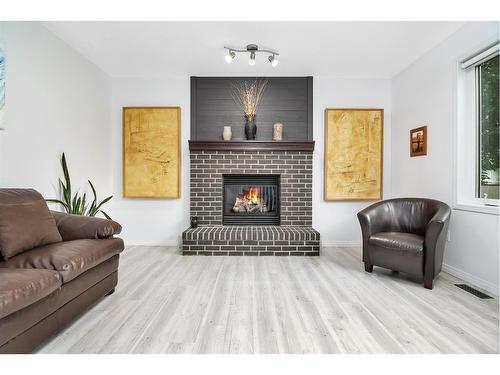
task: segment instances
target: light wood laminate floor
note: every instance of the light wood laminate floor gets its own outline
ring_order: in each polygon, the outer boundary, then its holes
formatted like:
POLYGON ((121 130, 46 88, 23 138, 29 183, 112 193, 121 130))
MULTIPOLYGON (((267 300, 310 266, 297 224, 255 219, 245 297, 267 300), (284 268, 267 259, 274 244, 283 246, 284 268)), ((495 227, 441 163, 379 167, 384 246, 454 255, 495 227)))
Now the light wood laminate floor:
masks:
POLYGON ((454 286, 458 279, 442 272, 436 280, 434 290, 430 291, 402 275, 378 267, 370 274, 364 272, 359 248, 323 248, 321 257, 222 257, 182 256, 172 247, 128 247, 122 255, 116 292, 99 303, 39 349, 38 353, 499 353, 499 322, 498 299, 482 300, 454 286))

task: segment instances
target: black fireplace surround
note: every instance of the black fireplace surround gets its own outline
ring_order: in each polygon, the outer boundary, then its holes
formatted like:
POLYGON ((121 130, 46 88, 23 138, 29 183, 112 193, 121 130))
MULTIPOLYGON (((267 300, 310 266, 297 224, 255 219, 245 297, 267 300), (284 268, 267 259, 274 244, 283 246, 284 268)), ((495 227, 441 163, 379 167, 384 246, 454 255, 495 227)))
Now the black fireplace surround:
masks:
POLYGON ((280 225, 280 175, 231 175, 223 175, 223 213, 223 225, 280 225))

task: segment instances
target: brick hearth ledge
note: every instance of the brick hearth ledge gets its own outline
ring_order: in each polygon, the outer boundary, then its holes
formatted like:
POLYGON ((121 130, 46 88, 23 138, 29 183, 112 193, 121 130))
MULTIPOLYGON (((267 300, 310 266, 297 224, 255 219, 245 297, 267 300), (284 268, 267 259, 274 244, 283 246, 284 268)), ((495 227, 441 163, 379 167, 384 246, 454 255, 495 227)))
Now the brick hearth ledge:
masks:
POLYGON ((288 226, 203 226, 194 229, 190 228, 182 233, 183 255, 223 255, 278 256, 318 256, 320 251, 320 233, 310 227, 288 226))

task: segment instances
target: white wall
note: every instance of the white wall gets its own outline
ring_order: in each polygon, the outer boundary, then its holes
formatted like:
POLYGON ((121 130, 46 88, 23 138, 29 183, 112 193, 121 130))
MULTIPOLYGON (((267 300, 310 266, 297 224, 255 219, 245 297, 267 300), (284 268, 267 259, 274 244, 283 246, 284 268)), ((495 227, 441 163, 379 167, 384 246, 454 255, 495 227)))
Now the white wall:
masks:
POLYGON ((190 108, 190 77, 178 77, 176 78, 112 78, 111 83, 111 106, 113 185, 113 195, 112 206, 113 218, 119 221, 124 228, 122 235, 127 244, 158 245, 177 245, 181 234, 189 225, 189 156, 188 141, 190 134, 189 112, 190 108), (122 109, 126 106, 181 106, 181 199, 151 199, 123 198, 122 189, 122 109))
POLYGON ((56 193, 57 179, 60 174, 59 155, 64 151, 67 157, 74 186, 85 187, 87 178, 92 180, 101 198, 111 190, 110 167, 109 99, 107 76, 37 22, 4 22, 3 27, 7 59, 6 86, 6 129, 0 132, 0 187, 32 187, 38 190, 46 197, 54 197, 56 193))
MULTIPOLYGON (((435 198, 453 205, 453 138, 456 94, 455 90, 457 62, 471 53, 493 41, 498 40, 499 34, 499 24, 495 22, 487 23, 469 23, 442 43, 434 48, 393 79, 392 86, 392 196, 415 196, 435 198), (428 156, 409 158, 409 129, 423 125, 428 125, 428 156)), ((484 288, 498 295, 499 277, 499 216, 453 210, 450 229, 451 241, 447 243, 445 255, 445 269, 480 287, 484 288)))
POLYGON ((314 135, 315 143, 313 174, 313 227, 321 233, 322 245, 332 245, 343 246, 361 245, 361 232, 356 213, 373 202, 368 201, 353 202, 349 201, 324 201, 323 197, 324 115, 325 108, 384 108, 384 137, 383 194, 385 199, 391 196, 391 113, 390 80, 377 79, 336 78, 320 77, 314 77, 314 135))
MULTIPOLYGON (((174 77, 165 79, 141 78, 112 78, 111 83, 111 93, 113 148, 113 194, 112 211, 115 218, 122 223, 124 230, 122 235, 128 244, 162 244, 175 245, 179 243, 179 236, 189 225, 189 157, 188 142, 190 130, 189 111, 190 107, 189 86, 189 77, 174 77), (171 106, 180 105, 182 113, 182 190, 180 199, 167 200, 122 198, 122 106, 155 106, 171 106)), ((385 108, 384 178, 385 196, 390 196, 390 81, 377 79, 355 79, 314 77, 314 138, 316 142, 313 175, 313 226, 320 231, 325 245, 337 244, 350 245, 360 243, 360 232, 356 213, 371 202, 323 202, 323 159, 324 109, 328 107, 358 107, 385 108)))

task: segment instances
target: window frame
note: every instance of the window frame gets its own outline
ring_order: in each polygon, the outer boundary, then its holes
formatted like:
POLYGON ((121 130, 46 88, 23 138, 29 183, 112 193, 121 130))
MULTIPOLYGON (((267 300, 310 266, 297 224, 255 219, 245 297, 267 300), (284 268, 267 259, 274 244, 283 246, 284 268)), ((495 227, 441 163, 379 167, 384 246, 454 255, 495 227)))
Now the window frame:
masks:
MULTIPOLYGON (((481 151, 483 148, 483 144, 482 131, 483 127, 482 120, 483 114, 482 77, 483 72, 482 69, 482 64, 483 64, 499 56, 498 52, 482 60, 475 65, 476 77, 476 125, 476 160, 476 184, 475 197, 482 200, 481 193, 481 184, 482 162, 481 151)), ((489 199, 498 205, 500 203, 500 199, 489 199)))
POLYGON ((480 188, 479 178, 481 165, 480 150, 481 139, 480 134, 481 121, 480 94, 480 70, 476 67, 500 54, 500 45, 498 41, 491 45, 471 55, 457 64, 456 98, 454 138, 454 204, 454 209, 478 212, 496 215, 500 215, 500 199, 490 199, 486 200, 477 196, 480 188), (467 159, 467 155, 474 155, 474 157, 467 159))

